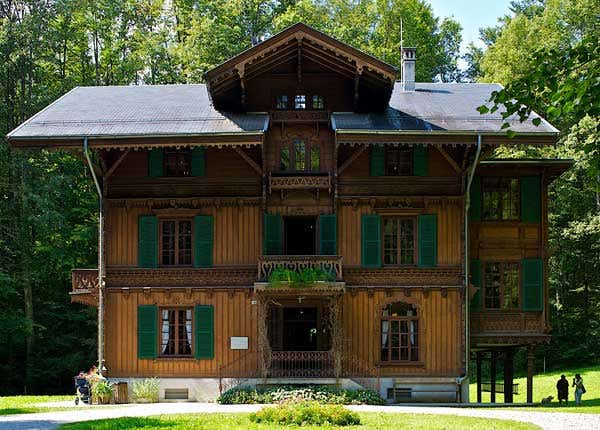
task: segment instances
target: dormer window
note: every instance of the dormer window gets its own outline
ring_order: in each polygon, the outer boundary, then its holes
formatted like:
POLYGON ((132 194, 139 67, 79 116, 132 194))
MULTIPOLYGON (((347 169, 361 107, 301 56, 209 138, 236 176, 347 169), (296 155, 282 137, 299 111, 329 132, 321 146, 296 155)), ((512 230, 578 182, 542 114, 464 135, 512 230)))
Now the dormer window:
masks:
POLYGON ((288 96, 286 95, 279 95, 277 96, 276 109, 280 110, 284 110, 288 109, 288 96))
POLYGON ((302 110, 306 109, 306 95, 296 95, 295 98, 294 108, 297 110, 302 110))
POLYGON ((188 149, 165 149, 164 154, 164 168, 165 176, 172 177, 180 177, 191 176, 192 172, 192 152, 188 149))
POLYGON ((312 98, 312 109, 316 110, 320 110, 324 109, 324 100, 322 96, 318 95, 313 95, 312 98))

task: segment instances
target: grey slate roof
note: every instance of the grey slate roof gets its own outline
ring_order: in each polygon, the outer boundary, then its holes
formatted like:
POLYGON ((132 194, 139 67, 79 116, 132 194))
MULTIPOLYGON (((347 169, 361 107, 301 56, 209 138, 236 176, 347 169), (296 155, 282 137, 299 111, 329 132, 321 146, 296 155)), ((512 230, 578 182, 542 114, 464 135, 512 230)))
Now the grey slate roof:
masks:
POLYGON ((65 138, 96 137, 155 136, 194 135, 225 133, 261 132, 266 128, 268 121, 268 114, 230 114, 215 110, 209 98, 206 85, 193 85, 115 86, 93 87, 77 87, 28 120, 9 134, 8 139, 65 138))
MULTIPOLYGON (((396 83, 387 110, 382 113, 359 114, 355 113, 334 113, 332 117, 335 130, 414 131, 499 132, 504 121, 501 116, 501 109, 493 113, 482 115, 475 109, 487 102, 492 92, 503 88, 498 84, 462 83, 417 83, 414 92, 403 92, 400 83, 396 83)), ((557 129, 543 119, 540 125, 536 127, 531 121, 537 114, 522 124, 515 116, 508 119, 512 130, 519 133, 558 133, 557 129)))

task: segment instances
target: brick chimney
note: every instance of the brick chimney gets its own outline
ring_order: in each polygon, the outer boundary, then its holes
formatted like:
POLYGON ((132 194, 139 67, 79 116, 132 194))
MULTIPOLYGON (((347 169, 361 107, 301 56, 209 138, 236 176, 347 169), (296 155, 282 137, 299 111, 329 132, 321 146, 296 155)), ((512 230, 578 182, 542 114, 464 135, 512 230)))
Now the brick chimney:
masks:
POLYGON ((416 52, 416 48, 412 47, 403 47, 402 50, 401 55, 402 87, 403 91, 415 91, 415 74, 416 52))

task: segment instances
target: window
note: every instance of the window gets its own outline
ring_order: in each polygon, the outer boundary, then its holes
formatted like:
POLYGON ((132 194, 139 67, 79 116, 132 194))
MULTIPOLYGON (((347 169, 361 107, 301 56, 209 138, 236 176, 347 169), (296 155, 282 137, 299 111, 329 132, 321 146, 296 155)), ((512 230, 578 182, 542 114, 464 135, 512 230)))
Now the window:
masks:
POLYGON ((288 96, 286 95, 279 95, 277 96, 276 109, 281 110, 289 109, 288 108, 288 96))
POLYGON ((186 356, 192 354, 192 308, 174 308, 172 309, 161 309, 161 355, 170 356, 186 356))
POLYGON ((320 110, 324 109, 324 100, 322 96, 318 95, 313 95, 312 98, 312 109, 316 110, 320 110))
POLYGON ((520 192, 519 179, 515 178, 495 177, 482 177, 482 189, 483 195, 482 204, 483 208, 481 217, 485 220, 519 220, 520 198, 520 192))
POLYGON ((310 144, 302 139, 296 138, 289 144, 283 144, 279 150, 279 167, 280 171, 297 172, 307 172, 305 171, 318 172, 321 170, 321 153, 319 144, 317 142, 310 144))
POLYGON ((306 95, 296 95, 294 101, 294 108, 297 110, 302 110, 306 109, 306 95))
POLYGON ((397 146, 399 147, 386 148, 385 153, 385 175, 390 176, 409 176, 413 174, 413 151, 412 147, 404 146, 397 146))
POLYGON ((294 151, 294 170, 301 171, 305 170, 306 164, 306 149, 304 141, 299 139, 295 139, 293 143, 294 151))
POLYGON ((192 159, 191 150, 173 150, 165 149, 164 154, 164 166, 165 176, 172 177, 180 177, 191 176, 192 172, 192 159))
POLYGON ((188 265, 192 264, 192 224, 190 220, 164 220, 160 222, 161 238, 161 254, 160 261, 163 266, 188 265))
POLYGON ((417 310, 416 306, 403 302, 397 302, 386 305, 383 309, 381 316, 381 362, 408 361, 418 361, 419 353, 418 324, 417 310))
POLYGON ((313 145, 311 146, 310 155, 310 165, 311 171, 315 172, 320 171, 320 149, 318 145, 313 145))
POLYGON ((485 308, 490 309, 514 309, 519 308, 519 263, 513 262, 486 262, 484 268, 484 286, 485 308))
POLYGON ((282 147, 280 150, 280 170, 285 171, 289 170, 290 168, 290 151, 288 147, 282 147))
POLYGON ((384 218, 383 223, 383 246, 384 264, 389 265, 411 265, 415 264, 415 218, 384 218))

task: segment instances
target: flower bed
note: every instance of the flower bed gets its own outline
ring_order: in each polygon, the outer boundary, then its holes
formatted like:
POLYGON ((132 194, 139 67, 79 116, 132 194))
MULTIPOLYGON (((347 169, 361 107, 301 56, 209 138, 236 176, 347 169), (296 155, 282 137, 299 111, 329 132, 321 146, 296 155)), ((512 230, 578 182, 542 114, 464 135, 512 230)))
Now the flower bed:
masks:
POLYGON ((357 413, 351 411, 340 405, 324 405, 317 402, 310 402, 294 403, 290 402, 273 407, 268 407, 250 415, 250 420, 257 423, 273 423, 281 425, 292 425, 296 426, 317 425, 324 425, 347 426, 360 424, 360 419, 357 413))

